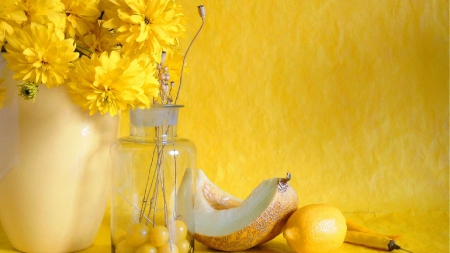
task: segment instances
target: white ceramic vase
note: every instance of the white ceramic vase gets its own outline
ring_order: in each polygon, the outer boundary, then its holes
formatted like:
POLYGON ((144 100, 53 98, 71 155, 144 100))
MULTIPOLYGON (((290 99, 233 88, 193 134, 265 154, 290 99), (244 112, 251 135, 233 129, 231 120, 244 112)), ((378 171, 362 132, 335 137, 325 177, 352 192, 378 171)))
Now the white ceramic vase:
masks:
POLYGON ((89 247, 93 242, 103 218, 108 201, 110 180, 110 164, 109 147, 118 138, 118 118, 99 115, 90 116, 71 101, 64 86, 49 89, 44 86, 40 87, 38 96, 34 103, 24 100, 17 95, 17 82, 12 80, 12 73, 5 66, 4 60, 0 58, 0 70, 7 89, 7 98, 0 112, 0 221, 10 242, 14 248, 26 252, 72 252, 89 247))

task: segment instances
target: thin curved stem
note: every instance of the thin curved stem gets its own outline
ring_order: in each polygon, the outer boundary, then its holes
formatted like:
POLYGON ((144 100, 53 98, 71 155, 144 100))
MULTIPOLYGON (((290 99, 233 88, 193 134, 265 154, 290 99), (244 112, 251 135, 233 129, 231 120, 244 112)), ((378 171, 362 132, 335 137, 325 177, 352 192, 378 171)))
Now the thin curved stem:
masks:
POLYGON ((182 80, 184 71, 185 61, 187 57, 189 51, 193 43, 201 31, 205 22, 205 20, 202 16, 202 21, 201 25, 199 29, 190 43, 188 47, 184 56, 181 70, 180 79, 179 85, 176 97, 174 103, 175 104, 177 104, 177 102, 182 85, 182 80))

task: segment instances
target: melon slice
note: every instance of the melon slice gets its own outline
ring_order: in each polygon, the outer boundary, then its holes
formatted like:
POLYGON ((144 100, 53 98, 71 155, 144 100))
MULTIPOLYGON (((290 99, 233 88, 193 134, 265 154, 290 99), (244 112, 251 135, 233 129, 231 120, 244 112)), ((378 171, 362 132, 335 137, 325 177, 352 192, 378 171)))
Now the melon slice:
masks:
POLYGON ((289 186, 288 182, 290 178, 289 173, 287 178, 272 178, 261 182, 244 201, 227 193, 212 183, 206 176, 202 170, 198 170, 196 183, 195 204, 195 239, 209 247, 219 250, 226 251, 238 251, 245 250, 268 241, 280 234, 284 225, 289 217, 298 208, 298 199, 294 190, 289 186))

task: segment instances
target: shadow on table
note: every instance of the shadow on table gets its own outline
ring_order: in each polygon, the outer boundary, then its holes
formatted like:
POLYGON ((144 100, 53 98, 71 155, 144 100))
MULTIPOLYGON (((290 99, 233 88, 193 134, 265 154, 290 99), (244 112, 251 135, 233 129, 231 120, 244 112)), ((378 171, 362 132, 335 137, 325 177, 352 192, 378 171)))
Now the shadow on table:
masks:
MULTIPOLYGON (((284 240, 276 240, 279 238, 276 238, 276 239, 268 242, 243 251, 236 251, 233 253, 250 253, 254 252, 263 253, 293 253, 293 251, 292 251, 284 240)), ((200 253, 203 252, 209 252, 207 253, 214 252, 225 252, 223 251, 215 250, 204 245, 200 243, 196 242, 195 251, 200 253)))

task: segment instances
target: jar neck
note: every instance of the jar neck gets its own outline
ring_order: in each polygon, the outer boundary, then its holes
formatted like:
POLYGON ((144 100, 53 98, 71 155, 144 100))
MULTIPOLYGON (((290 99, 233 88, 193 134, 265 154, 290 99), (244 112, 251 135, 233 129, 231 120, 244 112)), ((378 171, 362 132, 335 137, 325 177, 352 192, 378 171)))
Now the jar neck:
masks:
POLYGON ((178 113, 180 108, 183 106, 175 105, 152 105, 152 107, 148 109, 140 109, 130 110, 130 136, 137 137, 152 138, 164 141, 164 140, 176 138, 177 134, 178 113))

